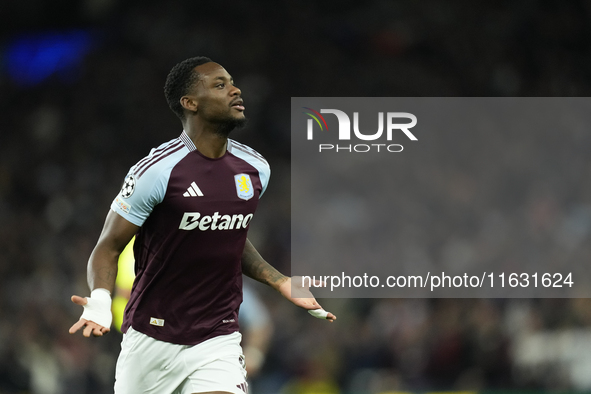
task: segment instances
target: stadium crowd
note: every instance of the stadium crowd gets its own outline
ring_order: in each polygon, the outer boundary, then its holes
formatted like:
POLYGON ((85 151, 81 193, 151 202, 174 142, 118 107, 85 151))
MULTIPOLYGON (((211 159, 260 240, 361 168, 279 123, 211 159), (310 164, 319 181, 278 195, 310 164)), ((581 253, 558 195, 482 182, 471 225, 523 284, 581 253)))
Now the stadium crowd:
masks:
MULTIPOLYGON (((166 72, 180 59, 203 54, 226 66, 242 90, 250 124, 231 137, 256 148, 272 164, 271 182, 251 226, 250 237, 266 259, 283 272, 290 272, 290 96, 588 96, 591 89, 591 5, 587 2, 457 2, 349 1, 312 3, 290 2, 238 2, 226 7, 194 1, 32 1, 2 5, 0 47, 4 66, 10 41, 27 32, 85 29, 93 36, 91 47, 81 64, 32 86, 17 83, 3 66, 0 73, 0 394, 98 394, 112 392, 114 368, 121 337, 117 332, 91 340, 67 332, 81 311, 69 301, 72 294, 88 294, 85 266, 110 204, 128 169, 153 147, 178 135, 182 131, 161 94, 166 72)), ((252 383, 252 393, 381 393, 391 391, 469 390, 591 390, 591 300, 585 299, 329 299, 320 302, 340 319, 334 324, 321 324, 268 289, 254 284, 276 325, 264 365, 252 383)), ((522 145, 511 146, 503 166, 507 174, 526 172, 532 188, 514 182, 512 176, 476 179, 466 169, 479 158, 462 149, 461 165, 442 169, 440 179, 399 198, 412 211, 417 201, 428 201, 446 218, 465 225, 465 234, 439 236, 416 251, 412 232, 394 243, 409 260, 423 253, 434 259, 464 259, 479 253, 506 253, 510 257, 533 259, 540 249, 546 258, 588 263, 591 259, 591 155, 585 154, 591 140, 591 132, 585 128, 537 139, 536 130, 523 129, 522 145), (488 221, 476 231, 472 216, 480 188, 493 191, 496 199, 513 201, 514 212, 487 212, 488 221), (532 158, 522 152, 545 153, 532 158)), ((444 234, 446 226, 427 222, 422 224, 444 234)), ((434 170, 427 166, 415 170, 428 175, 434 170)))

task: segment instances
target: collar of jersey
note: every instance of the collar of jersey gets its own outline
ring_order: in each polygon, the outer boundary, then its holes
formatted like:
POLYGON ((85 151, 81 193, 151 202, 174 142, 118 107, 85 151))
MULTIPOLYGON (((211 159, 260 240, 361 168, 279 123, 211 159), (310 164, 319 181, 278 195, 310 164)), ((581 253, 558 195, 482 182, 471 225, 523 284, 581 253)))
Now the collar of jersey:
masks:
POLYGON ((187 147, 189 151, 196 151, 196 147, 191 139, 186 133, 184 129, 179 138, 185 145, 187 147))

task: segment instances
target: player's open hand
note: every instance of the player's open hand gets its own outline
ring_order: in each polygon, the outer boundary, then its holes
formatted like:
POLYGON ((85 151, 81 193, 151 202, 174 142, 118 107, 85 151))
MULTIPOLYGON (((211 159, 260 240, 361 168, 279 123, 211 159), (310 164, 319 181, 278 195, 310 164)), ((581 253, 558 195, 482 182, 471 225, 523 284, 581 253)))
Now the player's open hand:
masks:
POLYGON ((333 322, 337 317, 333 314, 323 309, 309 290, 309 284, 304 286, 302 279, 299 275, 292 278, 289 278, 279 286, 279 292, 286 298, 296 305, 302 308, 307 309, 312 316, 333 322))
POLYGON ((81 297, 75 295, 71 297, 72 302, 76 304, 84 307, 84 311, 79 321, 74 324, 69 330, 72 335, 84 327, 83 334, 86 337, 90 337, 91 334, 95 336, 101 336, 109 332, 112 319, 111 309, 111 302, 110 293, 104 289, 97 289, 92 292, 90 297, 81 297))

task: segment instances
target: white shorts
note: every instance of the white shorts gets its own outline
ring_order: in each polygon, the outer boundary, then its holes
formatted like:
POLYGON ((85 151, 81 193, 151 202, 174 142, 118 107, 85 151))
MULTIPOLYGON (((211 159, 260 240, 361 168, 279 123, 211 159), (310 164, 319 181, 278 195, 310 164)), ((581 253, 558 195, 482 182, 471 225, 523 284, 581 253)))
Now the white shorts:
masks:
POLYGON ((134 394, 143 393, 166 394, 187 394, 218 391, 240 394, 247 394, 246 372, 244 365, 244 358, 240 344, 241 334, 237 332, 212 338, 194 346, 178 345, 157 340, 137 331, 130 327, 123 338, 121 351, 116 366, 115 394, 134 394))

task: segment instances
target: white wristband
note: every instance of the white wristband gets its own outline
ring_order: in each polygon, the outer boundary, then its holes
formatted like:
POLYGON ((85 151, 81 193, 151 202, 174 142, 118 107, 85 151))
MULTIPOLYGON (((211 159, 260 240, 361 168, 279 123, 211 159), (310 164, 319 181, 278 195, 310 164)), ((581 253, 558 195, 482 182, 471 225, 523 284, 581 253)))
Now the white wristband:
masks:
POLYGON ((87 303, 84 307, 84 311, 81 318, 91 321, 106 328, 110 328, 112 320, 111 305, 111 299, 110 292, 103 288, 99 288, 92 291, 90 297, 87 297, 87 303))
POLYGON ((316 309, 314 310, 308 310, 308 313, 312 315, 314 317, 320 319, 326 319, 328 312, 323 309, 316 309))

